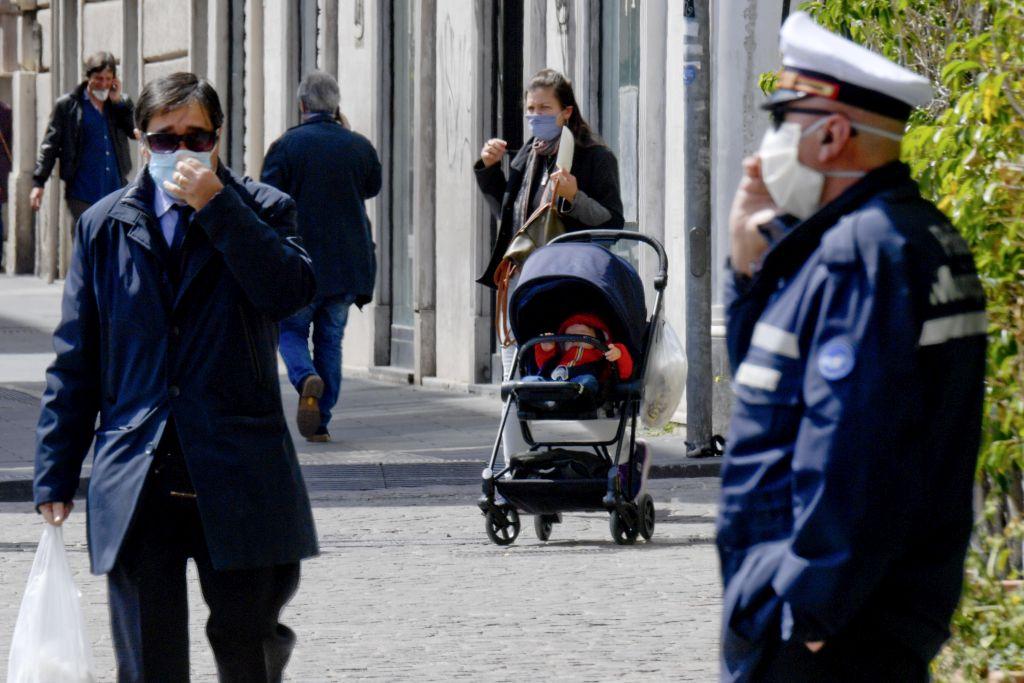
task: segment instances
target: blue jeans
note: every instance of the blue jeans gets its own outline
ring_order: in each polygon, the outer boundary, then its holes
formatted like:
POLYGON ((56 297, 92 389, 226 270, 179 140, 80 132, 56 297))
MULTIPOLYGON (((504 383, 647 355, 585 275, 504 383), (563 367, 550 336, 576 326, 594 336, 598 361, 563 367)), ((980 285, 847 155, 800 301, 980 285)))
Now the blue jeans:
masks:
POLYGON ((299 391, 304 380, 315 373, 324 381, 324 392, 319 401, 321 416, 321 428, 325 428, 331 418, 331 410, 338 400, 342 378, 342 343, 350 307, 355 301, 355 295, 343 294, 314 302, 280 323, 280 352, 286 366, 290 383, 299 391), (311 357, 309 346, 310 325, 313 329, 312 334, 313 349, 311 357))

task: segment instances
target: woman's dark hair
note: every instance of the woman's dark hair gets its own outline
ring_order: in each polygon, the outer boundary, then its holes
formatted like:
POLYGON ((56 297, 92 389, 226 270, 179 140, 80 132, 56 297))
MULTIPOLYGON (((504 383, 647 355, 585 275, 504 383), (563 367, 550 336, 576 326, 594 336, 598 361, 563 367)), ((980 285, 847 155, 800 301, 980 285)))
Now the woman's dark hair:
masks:
POLYGON ((539 89, 550 88, 563 108, 572 107, 572 113, 566 125, 571 129, 578 144, 585 146, 604 144, 582 116, 570 81, 558 71, 551 69, 542 69, 531 78, 526 89, 526 94, 539 89))
POLYGON ((194 102, 199 104, 207 114, 215 130, 223 126, 224 116, 217 92, 209 81, 192 73, 184 72, 178 72, 152 80, 146 84, 141 93, 135 106, 135 125, 144 134, 152 117, 190 104, 194 102))
POLYGON ((93 74, 106 70, 110 70, 115 77, 117 72, 116 65, 116 59, 111 53, 104 51, 100 51, 86 57, 84 61, 84 70, 86 79, 90 78, 93 74))

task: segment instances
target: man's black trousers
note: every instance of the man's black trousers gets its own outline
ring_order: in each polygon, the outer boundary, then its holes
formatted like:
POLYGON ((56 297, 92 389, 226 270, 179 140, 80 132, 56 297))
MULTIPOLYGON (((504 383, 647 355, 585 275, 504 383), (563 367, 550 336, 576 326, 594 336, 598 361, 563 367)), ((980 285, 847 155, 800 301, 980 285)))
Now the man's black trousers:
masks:
POLYGON ((293 632, 278 621, 281 609, 296 591, 299 580, 299 563, 247 570, 218 571, 212 566, 192 489, 174 433, 173 424, 168 424, 130 529, 108 581, 112 628, 120 683, 188 682, 189 678, 188 606, 186 584, 186 560, 192 557, 197 567, 202 593, 211 613, 205 628, 217 663, 219 681, 233 683, 278 682, 296 640, 293 632))
POLYGON ((847 635, 832 638, 819 652, 813 653, 802 643, 789 642, 776 644, 771 648, 752 680, 763 683, 927 683, 930 679, 927 661, 909 649, 889 639, 868 635, 847 635))

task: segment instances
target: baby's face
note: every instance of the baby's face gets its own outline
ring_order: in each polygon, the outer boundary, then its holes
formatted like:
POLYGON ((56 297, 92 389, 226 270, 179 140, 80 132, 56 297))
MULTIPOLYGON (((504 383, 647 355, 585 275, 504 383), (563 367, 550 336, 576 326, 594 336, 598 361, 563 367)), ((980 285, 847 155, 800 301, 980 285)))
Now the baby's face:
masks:
MULTIPOLYGON (((581 335, 593 337, 597 337, 597 333, 595 329, 585 324, 578 323, 566 327, 565 334, 572 335, 581 335)), ((592 348, 592 345, 579 342, 570 342, 568 346, 573 347, 581 346, 585 348, 592 348)))

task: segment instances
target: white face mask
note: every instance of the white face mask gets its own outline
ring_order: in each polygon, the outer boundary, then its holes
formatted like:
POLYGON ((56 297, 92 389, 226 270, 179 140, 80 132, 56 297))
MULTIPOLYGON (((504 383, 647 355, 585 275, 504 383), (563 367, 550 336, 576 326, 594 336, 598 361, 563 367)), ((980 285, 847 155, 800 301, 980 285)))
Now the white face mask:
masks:
POLYGON ((758 153, 761 161, 762 177, 773 200, 782 213, 791 215, 805 221, 819 209, 825 177, 859 178, 866 174, 861 171, 844 171, 822 172, 803 165, 798 158, 800 141, 824 125, 828 118, 822 118, 804 130, 796 122, 783 122, 777 130, 767 129, 758 153))
POLYGON ((91 92, 93 96, 98 100, 102 102, 106 101, 109 96, 109 89, 101 89, 103 90, 92 89, 91 92))

